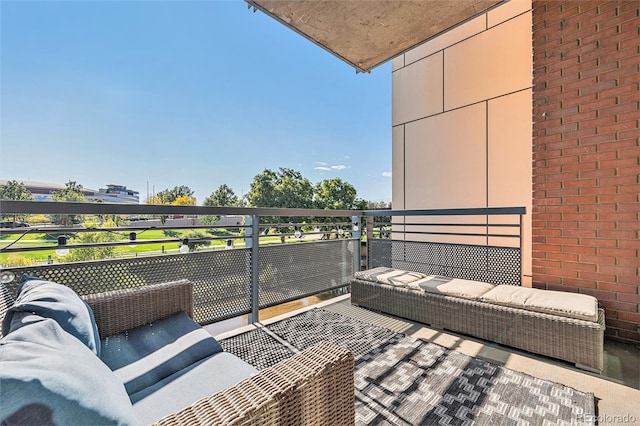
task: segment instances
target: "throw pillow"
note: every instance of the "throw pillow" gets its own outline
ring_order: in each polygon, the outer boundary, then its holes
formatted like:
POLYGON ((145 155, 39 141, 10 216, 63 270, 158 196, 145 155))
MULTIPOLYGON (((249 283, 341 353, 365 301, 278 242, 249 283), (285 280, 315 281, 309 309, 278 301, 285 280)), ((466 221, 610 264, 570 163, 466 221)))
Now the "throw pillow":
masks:
POLYGON ((23 280, 18 290, 18 296, 14 304, 7 312, 2 324, 2 332, 5 336, 11 332, 23 326, 22 320, 23 316, 15 316, 20 312, 24 312, 55 320, 64 330, 78 339, 96 354, 100 356, 100 338, 92 310, 73 290, 68 287, 34 277, 26 276, 23 280))
POLYGON ((0 408, 0 424, 26 424, 89 425, 110 424, 135 425, 140 423, 135 415, 130 401, 122 383, 100 359, 79 340, 63 330, 56 321, 20 311, 16 316, 21 318, 21 326, 0 340, 0 408))

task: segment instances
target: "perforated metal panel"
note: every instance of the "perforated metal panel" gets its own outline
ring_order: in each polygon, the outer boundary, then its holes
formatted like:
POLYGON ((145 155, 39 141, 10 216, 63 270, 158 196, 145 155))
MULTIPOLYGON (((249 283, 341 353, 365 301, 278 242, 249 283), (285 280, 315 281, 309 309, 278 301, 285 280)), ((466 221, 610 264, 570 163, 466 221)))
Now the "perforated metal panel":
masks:
POLYGON ((18 284, 23 275, 32 275, 68 286, 81 295, 184 279, 194 282, 194 319, 203 324, 229 318, 250 312, 250 277, 251 255, 248 249, 216 251, 126 259, 73 263, 9 269, 15 273, 16 278, 6 286, 15 297, 18 284))
POLYGON ((521 254, 519 248, 421 242, 403 241, 383 239, 368 239, 368 269, 382 266, 414 271, 432 275, 439 275, 481 281, 497 284, 521 285, 521 254))
POLYGON ((337 240, 313 243, 291 244, 261 247, 259 254, 259 307, 263 308, 347 285, 354 272, 354 255, 359 257, 359 241, 349 240, 337 240))

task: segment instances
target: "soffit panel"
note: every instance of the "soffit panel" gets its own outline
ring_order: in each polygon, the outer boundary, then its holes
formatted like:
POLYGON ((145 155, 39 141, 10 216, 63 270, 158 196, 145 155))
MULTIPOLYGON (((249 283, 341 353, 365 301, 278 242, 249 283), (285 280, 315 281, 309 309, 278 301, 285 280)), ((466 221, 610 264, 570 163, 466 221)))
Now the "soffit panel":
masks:
POLYGON ((421 0, 417 1, 361 0, 246 0, 249 5, 262 11, 340 58, 362 72, 366 72, 435 36, 485 11, 504 0, 421 0))

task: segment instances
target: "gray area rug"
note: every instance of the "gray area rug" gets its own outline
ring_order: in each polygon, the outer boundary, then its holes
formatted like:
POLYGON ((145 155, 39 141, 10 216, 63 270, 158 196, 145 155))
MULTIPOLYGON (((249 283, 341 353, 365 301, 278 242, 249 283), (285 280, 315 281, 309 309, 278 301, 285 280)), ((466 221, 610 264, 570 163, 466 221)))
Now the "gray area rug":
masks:
POLYGON ((356 423, 360 425, 469 425, 474 424, 527 425, 593 424, 585 419, 595 418, 594 394, 577 391, 564 385, 540 379, 424 341, 322 309, 314 309, 280 322, 220 341, 223 347, 259 369, 266 368, 293 354, 294 350, 282 343, 280 339, 300 351, 324 339, 351 350, 355 354, 356 423))

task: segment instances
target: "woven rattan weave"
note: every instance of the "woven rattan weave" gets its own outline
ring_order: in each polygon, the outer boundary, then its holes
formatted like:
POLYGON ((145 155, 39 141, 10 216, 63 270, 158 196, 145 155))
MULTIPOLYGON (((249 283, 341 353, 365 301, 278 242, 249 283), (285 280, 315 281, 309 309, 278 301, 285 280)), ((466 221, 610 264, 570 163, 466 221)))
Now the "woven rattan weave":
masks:
POLYGON ((535 353, 575 363, 577 367, 599 373, 603 370, 604 318, 604 311, 600 308, 598 322, 593 322, 540 313, 521 309, 507 307, 456 297, 445 296, 416 290, 353 279, 351 283, 351 301, 355 305, 431 325, 437 328, 446 329, 535 353))
MULTIPOLYGON (((296 355, 260 372, 236 385, 196 402, 176 413, 165 417, 158 421, 158 425, 336 425, 353 425, 355 420, 354 395, 354 358, 352 353, 328 342, 322 342, 296 355)), ((140 325, 148 323, 180 311, 192 312, 192 283, 183 280, 174 282, 114 291, 83 297, 93 309, 101 336, 106 337, 140 325)))

